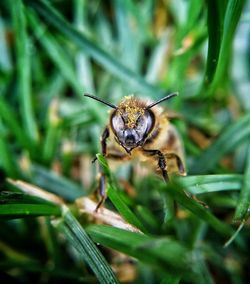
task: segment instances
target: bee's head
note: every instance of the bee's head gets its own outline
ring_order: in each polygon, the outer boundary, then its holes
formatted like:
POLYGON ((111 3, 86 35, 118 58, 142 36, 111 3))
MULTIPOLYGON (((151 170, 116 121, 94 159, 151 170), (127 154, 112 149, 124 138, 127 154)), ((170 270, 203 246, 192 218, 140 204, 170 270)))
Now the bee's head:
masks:
POLYGON ((118 106, 116 110, 112 114, 110 120, 111 127, 116 138, 118 143, 123 146, 126 151, 129 152, 134 148, 143 145, 146 139, 154 127, 155 119, 154 113, 150 109, 146 109, 145 102, 136 99, 131 96, 125 98, 118 106))
POLYGON ((173 93, 168 95, 156 102, 152 103, 148 106, 144 101, 136 99, 132 96, 125 97, 118 106, 106 102, 102 100, 97 97, 86 94, 84 96, 90 97, 99 101, 115 109, 111 115, 110 120, 111 128, 115 136, 118 143, 129 153, 133 149, 139 146, 142 146, 151 132, 154 127, 155 123, 155 116, 151 108, 160 103, 172 97, 177 95, 177 93, 173 93))

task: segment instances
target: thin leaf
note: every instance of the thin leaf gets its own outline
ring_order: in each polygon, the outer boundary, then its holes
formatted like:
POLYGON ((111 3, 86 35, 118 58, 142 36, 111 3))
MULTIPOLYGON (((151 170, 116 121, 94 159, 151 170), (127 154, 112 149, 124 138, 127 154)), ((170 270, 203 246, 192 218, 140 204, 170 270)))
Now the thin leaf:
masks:
MULTIPOLYGON (((18 175, 18 167, 12 154, 6 135, 2 133, 0 133, 0 158, 1 156, 0 162, 0 166, 7 174, 8 175, 15 177, 18 175)), ((0 123, 0 128, 1 126, 1 121, 0 123)))
POLYGON ((163 272, 170 273, 174 275, 180 275, 190 279, 193 277, 191 266, 191 256, 188 250, 180 244, 169 238, 155 238, 140 234, 131 232, 116 228, 109 227, 104 225, 92 225, 87 228, 87 231, 94 240, 96 242, 100 243, 105 246, 109 247, 134 257, 143 262, 149 264, 155 268, 159 269, 163 272))
POLYGON ((47 52, 50 57, 55 64, 61 72, 64 77, 71 85, 78 94, 80 92, 80 88, 79 84, 76 79, 76 75, 73 68, 73 65, 69 58, 53 35, 52 35, 47 31, 45 26, 39 21, 34 12, 27 9, 27 13, 30 25, 36 36, 41 44, 47 52))
POLYGON ((54 172, 41 166, 37 165, 32 165, 31 172, 32 176, 32 180, 34 184, 38 185, 38 186, 58 195, 69 201, 73 201, 77 198, 86 195, 86 193, 81 186, 66 178, 57 174, 54 172))
POLYGON ((204 151, 202 153, 200 157, 196 159, 192 167, 192 172, 197 173, 208 173, 218 162, 223 156, 233 150, 244 141, 249 140, 250 136, 250 115, 248 112, 236 122, 231 125, 221 134, 215 142, 204 151))
POLYGON ((114 181, 114 177, 112 175, 109 169, 108 164, 106 160, 101 154, 96 154, 97 158, 101 165, 106 177, 107 177, 108 181, 107 194, 113 204, 126 221, 135 226, 144 232, 146 231, 145 227, 143 225, 137 217, 126 204, 122 199, 120 195, 119 194, 119 190, 116 185, 114 181))
POLYGON ((199 194, 215 192, 224 191, 240 190, 242 186, 242 183, 243 179, 242 175, 236 174, 225 174, 221 175, 206 175, 190 176, 177 178, 178 181, 185 189, 193 194, 199 194))
POLYGON ((32 103, 31 84, 31 65, 28 42, 29 43, 28 37, 26 31, 26 19, 24 15, 24 7, 21 0, 18 0, 13 3, 12 8, 12 14, 14 25, 15 30, 17 67, 18 69, 19 91, 20 107, 23 123, 24 130, 27 134, 30 139, 33 143, 37 142, 38 138, 38 130, 36 124, 35 117, 33 111, 32 103))
POLYGON ((236 221, 243 220, 247 217, 249 209, 250 203, 250 142, 248 145, 248 152, 247 156, 245 172, 243 178, 243 184, 241 190, 240 195, 236 209, 234 219, 236 221))
POLYGON ((8 219, 40 216, 61 216, 61 211, 60 207, 54 204, 48 202, 42 199, 29 196, 29 195, 18 193, 1 192, 0 197, 0 217, 3 218, 8 219))
POLYGON ((58 112, 59 105, 57 100, 53 100, 50 105, 48 111, 47 125, 46 130, 47 130, 43 147, 43 160, 48 164, 52 162, 54 157, 55 157, 57 147, 58 147, 60 140, 62 132, 61 129, 60 120, 58 112))
POLYGON ((172 182, 174 183, 171 183, 166 186, 161 186, 159 189, 163 192, 165 191, 167 195, 169 195, 179 203, 185 208, 189 210, 194 214, 200 219, 204 221, 220 234, 224 236, 230 236, 233 232, 232 228, 230 226, 216 218, 213 214, 209 212, 210 211, 193 199, 187 196, 187 195, 183 190, 183 185, 176 182, 172 182))
POLYGON ((8 127, 8 128, 15 137, 17 142, 26 149, 29 149, 32 153, 32 142, 30 145, 30 140, 29 138, 23 130, 17 118, 16 114, 10 105, 2 98, 0 98, 0 116, 2 117, 3 121, 8 127))
POLYGON ((208 50, 206 71, 205 78, 205 85, 210 85, 213 80, 218 63, 219 56, 221 47, 222 36, 223 30, 223 23, 224 13, 226 9, 226 1, 207 0, 207 4, 208 12, 207 18, 208 34, 208 50))
POLYGON ((204 91, 209 87, 207 94, 213 94, 214 91, 218 84, 225 80, 227 73, 233 40, 236 29, 238 23, 244 6, 246 1, 244 0, 231 0, 227 1, 223 0, 224 1, 207 1, 208 5, 208 22, 209 40, 208 57, 207 61, 208 63, 206 71, 205 80, 204 91))
POLYGON ((213 84, 216 86, 221 80, 224 80, 225 71, 227 67, 233 41, 234 36, 238 22, 246 1, 244 0, 229 0, 226 9, 224 21, 223 32, 221 47, 219 57, 218 63, 215 75, 213 84))
POLYGON ((64 207, 63 213, 63 217, 60 223, 56 224, 58 228, 64 233, 67 239, 70 243, 76 250, 81 258, 83 258, 88 264, 100 282, 100 283, 105 283, 109 284, 114 283, 119 283, 114 273, 105 259, 93 242, 82 227, 70 212, 67 207, 64 207))

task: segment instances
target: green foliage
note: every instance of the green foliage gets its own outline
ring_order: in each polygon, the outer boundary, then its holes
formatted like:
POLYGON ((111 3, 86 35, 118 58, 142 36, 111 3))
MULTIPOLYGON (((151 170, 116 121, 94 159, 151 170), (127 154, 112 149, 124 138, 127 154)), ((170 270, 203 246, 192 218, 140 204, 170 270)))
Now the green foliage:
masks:
POLYGON ((66 280, 72 283, 167 283, 246 283, 249 272, 249 252, 250 161, 249 71, 249 47, 247 41, 250 20, 245 16, 250 1, 199 1, 195 0, 147 1, 124 0, 98 1, 75 0, 45 1, 18 0, 0 2, 0 218, 1 222, 0 239, 0 278, 3 283, 8 281, 56 283, 66 280), (99 153, 94 165, 90 158, 100 151, 99 138, 108 116, 106 107, 83 96, 86 91, 116 104, 122 97, 131 93, 156 100, 173 91, 179 91, 179 96, 168 102, 168 108, 174 111, 172 122, 180 132, 185 150, 188 173, 187 177, 173 177, 168 185, 156 176, 131 176, 130 167, 122 167, 112 171, 104 157, 99 153), (107 212, 101 208, 98 213, 83 204, 83 200, 91 200, 98 185, 95 177, 98 166, 105 176, 107 198, 105 205, 107 212), (104 221, 109 225, 99 224, 104 221))

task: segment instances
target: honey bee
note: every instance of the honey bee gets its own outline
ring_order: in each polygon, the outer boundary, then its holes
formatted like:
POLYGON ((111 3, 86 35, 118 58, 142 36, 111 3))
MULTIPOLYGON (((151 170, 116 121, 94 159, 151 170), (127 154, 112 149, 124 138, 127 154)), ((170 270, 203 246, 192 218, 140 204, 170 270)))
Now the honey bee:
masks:
MULTIPOLYGON (((182 144, 180 137, 176 129, 169 121, 167 112, 160 107, 159 104, 173 97, 178 95, 178 93, 172 93, 155 102, 145 100, 132 96, 125 96, 117 106, 92 95, 84 94, 84 96, 89 97, 106 105, 113 109, 110 114, 109 123, 105 128, 101 137, 101 142, 102 154, 106 157, 108 161, 116 161, 120 162, 129 161, 138 161, 148 167, 155 172, 161 175, 167 183, 169 180, 169 175, 175 174, 182 175, 186 175, 184 163, 184 156, 182 144)), ((101 173, 100 184, 100 190, 101 200, 98 205, 96 211, 105 200, 105 186, 104 175, 101 173)))

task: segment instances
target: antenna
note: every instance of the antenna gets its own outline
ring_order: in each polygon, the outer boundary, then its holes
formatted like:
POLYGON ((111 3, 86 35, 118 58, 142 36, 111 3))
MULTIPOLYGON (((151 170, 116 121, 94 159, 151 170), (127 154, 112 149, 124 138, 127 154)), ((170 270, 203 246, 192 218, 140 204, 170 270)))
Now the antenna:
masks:
POLYGON ((112 108, 117 109, 117 108, 118 107, 113 104, 107 102, 103 100, 98 97, 85 93, 84 96, 89 97, 102 103, 112 108))
POLYGON ((160 103, 173 97, 178 95, 178 92, 173 93, 169 94, 156 102, 153 103, 146 107, 146 109, 149 109, 160 103))

